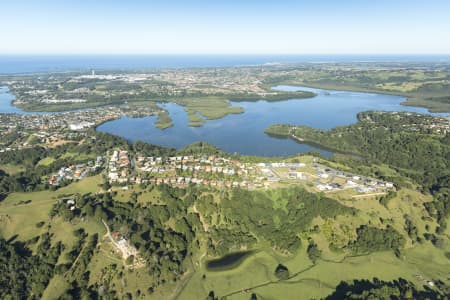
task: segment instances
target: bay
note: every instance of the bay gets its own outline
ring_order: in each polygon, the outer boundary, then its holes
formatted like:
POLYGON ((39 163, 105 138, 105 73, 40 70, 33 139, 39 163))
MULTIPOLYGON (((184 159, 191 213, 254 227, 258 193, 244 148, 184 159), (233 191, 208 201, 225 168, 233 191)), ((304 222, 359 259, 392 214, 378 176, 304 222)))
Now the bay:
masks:
MULTIPOLYGON (((264 129, 273 124, 283 124, 304 125, 321 129, 330 129, 337 126, 348 125, 357 122, 357 113, 368 110, 403 111, 431 114, 424 108, 399 105, 406 98, 390 95, 344 91, 335 91, 296 86, 278 86, 273 89, 289 91, 305 90, 315 92, 318 96, 308 99, 295 99, 273 102, 262 101, 250 102, 237 102, 232 105, 244 107, 244 114, 229 115, 223 118, 214 120, 207 120, 202 127, 189 127, 187 115, 183 107, 173 103, 160 104, 168 112, 173 121, 173 126, 166 129, 159 129, 155 127, 156 117, 134 118, 123 117, 100 125, 97 130, 117 135, 132 141, 143 141, 159 145, 178 149, 198 141, 205 141, 212 144, 229 153, 237 153, 245 155, 272 156, 283 156, 312 151, 316 151, 325 156, 332 156, 330 151, 309 145, 299 143, 291 139, 281 139, 269 136, 264 133, 264 129)), ((450 115, 444 113, 439 115, 450 115)))

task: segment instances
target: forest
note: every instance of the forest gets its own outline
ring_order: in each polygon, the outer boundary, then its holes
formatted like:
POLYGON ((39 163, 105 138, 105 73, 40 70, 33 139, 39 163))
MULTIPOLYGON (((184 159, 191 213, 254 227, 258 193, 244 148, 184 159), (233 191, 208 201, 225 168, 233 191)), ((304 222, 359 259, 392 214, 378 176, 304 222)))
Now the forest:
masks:
POLYGON ((391 281, 384 281, 374 277, 372 280, 355 280, 351 282, 341 282, 333 293, 325 298, 327 300, 339 300, 343 299, 347 300, 354 299, 399 299, 446 299, 450 292, 449 287, 445 286, 442 282, 438 283, 441 288, 441 291, 437 291, 433 289, 420 290, 412 283, 402 278, 391 281))
MULTIPOLYGON (((362 165, 370 166, 386 164, 398 172, 403 177, 381 176, 387 180, 392 181, 399 186, 409 186, 402 177, 409 178, 419 185, 422 192, 431 193, 434 197, 435 201, 427 206, 432 214, 437 216, 443 231, 446 227, 446 217, 450 212, 449 188, 450 184, 450 136, 443 134, 435 134, 428 129, 433 118, 421 115, 410 115, 402 113, 363 112, 358 115, 358 122, 352 125, 339 127, 328 130, 317 130, 309 127, 288 125, 273 125, 266 129, 266 133, 283 137, 290 137, 305 143, 313 143, 350 154, 337 156, 337 160, 356 169, 362 165)), ((371 174, 380 177, 379 173, 371 174)))

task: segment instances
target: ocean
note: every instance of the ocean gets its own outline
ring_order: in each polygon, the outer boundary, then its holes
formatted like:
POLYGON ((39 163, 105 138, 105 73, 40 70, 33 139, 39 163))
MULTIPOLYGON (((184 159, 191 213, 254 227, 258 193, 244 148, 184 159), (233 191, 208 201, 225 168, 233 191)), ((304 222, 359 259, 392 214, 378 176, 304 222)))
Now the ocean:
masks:
POLYGON ((99 71, 104 70, 135 70, 140 71, 157 68, 225 67, 236 66, 256 65, 276 63, 353 62, 450 62, 450 55, 0 55, 0 74, 20 74, 33 73, 66 72, 70 71, 79 72, 85 72, 94 69, 99 71))

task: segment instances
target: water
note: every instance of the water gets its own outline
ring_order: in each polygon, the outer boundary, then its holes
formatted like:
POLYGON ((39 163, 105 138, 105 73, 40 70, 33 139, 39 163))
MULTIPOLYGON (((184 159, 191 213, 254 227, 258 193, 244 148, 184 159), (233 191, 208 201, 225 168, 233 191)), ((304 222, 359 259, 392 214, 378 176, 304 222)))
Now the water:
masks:
MULTIPOLYGON (((288 91, 305 90, 315 92, 318 96, 313 98, 274 102, 259 101, 255 102, 237 102, 232 105, 244 107, 244 113, 236 115, 229 115, 221 119, 206 121, 202 127, 187 127, 188 119, 183 107, 173 103, 161 104, 169 113, 175 126, 162 130, 155 127, 156 117, 134 118, 123 117, 103 124, 96 128, 100 131, 117 135, 132 141, 140 140, 159 145, 178 149, 198 141, 206 141, 230 153, 237 153, 247 155, 270 156, 284 156, 311 151, 316 151, 327 157, 331 156, 332 152, 321 148, 299 143, 291 139, 281 139, 269 136, 264 133, 264 129, 273 124, 284 124, 305 125, 321 129, 328 129, 338 126, 351 124, 357 121, 357 113, 368 110, 405 111, 421 113, 430 113, 424 108, 404 106, 399 104, 405 100, 403 97, 389 95, 343 91, 331 91, 304 87, 286 86, 279 86, 274 89, 288 91)), ((0 113, 28 113, 10 104, 14 98, 5 87, 0 87, 0 113)), ((444 113, 439 115, 450 116, 444 113)))
POLYGON ((15 98, 10 92, 9 94, 9 89, 6 87, 1 87, 0 85, 0 113, 9 113, 24 114, 28 114, 28 113, 17 107, 12 104, 12 100, 16 99, 15 98))
MULTIPOLYGON (((59 112, 28 112, 21 109, 13 105, 12 102, 15 98, 15 96, 10 93, 8 87, 0 86, 0 113, 7 113, 24 114, 45 115, 56 114, 59 112)), ((89 110, 93 108, 85 108, 81 109, 77 109, 65 111, 68 112, 72 112, 84 110, 89 110)))
POLYGON ((450 61, 450 55, 0 55, 0 74, 37 73, 79 71, 85 72, 91 69, 102 70, 145 70, 153 68, 209 67, 220 67, 250 65, 258 65, 267 63, 282 62, 288 63, 311 62, 420 62, 433 62, 437 63, 450 61))
MULTIPOLYGON (((173 103, 164 104, 160 105, 167 110, 173 120, 174 126, 170 128, 162 130, 155 127, 156 117, 136 118, 130 118, 126 117, 102 124, 97 130, 121 136, 133 141, 140 140, 155 144, 178 149, 198 141, 205 141, 214 145, 227 152, 247 155, 270 156, 281 156, 292 155, 300 152, 317 151, 326 156, 333 155, 330 151, 305 144, 301 144, 291 139, 278 139, 265 134, 264 129, 273 124, 286 124, 305 125, 321 129, 329 129, 339 126, 351 124, 357 121, 357 113, 368 110, 405 111, 421 113, 430 113, 424 108, 404 106, 399 104, 405 100, 403 97, 389 95, 340 91, 330 91, 303 87, 285 86, 279 86, 275 89, 292 91, 299 90, 306 90, 316 92, 318 96, 310 99, 303 99, 273 102, 260 101, 254 102, 239 102, 232 105, 244 107, 244 113, 235 115, 229 115, 221 119, 206 121, 202 127, 187 127, 188 119, 183 107, 173 103)), ((439 114, 449 116, 450 114, 439 114)))

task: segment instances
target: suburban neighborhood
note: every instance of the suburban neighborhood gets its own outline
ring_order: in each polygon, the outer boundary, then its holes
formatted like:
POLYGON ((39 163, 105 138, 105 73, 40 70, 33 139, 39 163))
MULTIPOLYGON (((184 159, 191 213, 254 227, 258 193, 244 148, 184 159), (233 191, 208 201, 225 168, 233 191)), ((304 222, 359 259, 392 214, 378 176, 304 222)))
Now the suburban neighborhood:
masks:
POLYGON ((138 154, 133 157, 126 150, 116 149, 109 156, 107 175, 109 183, 123 186, 126 190, 130 184, 166 184, 174 186, 184 187, 190 184, 200 185, 218 188, 242 188, 252 190, 262 188, 276 188, 285 185, 299 184, 308 186, 316 191, 325 192, 337 192, 347 190, 351 190, 358 194, 384 193, 395 188, 393 183, 380 180, 338 170, 318 163, 316 157, 309 162, 283 162, 257 163, 241 162, 231 158, 215 156, 193 156, 147 157, 138 154))

